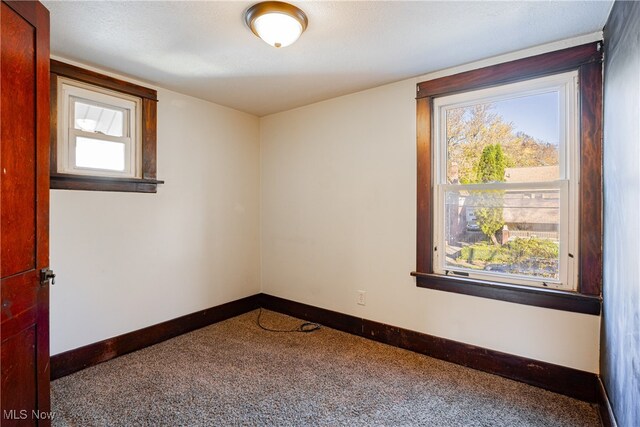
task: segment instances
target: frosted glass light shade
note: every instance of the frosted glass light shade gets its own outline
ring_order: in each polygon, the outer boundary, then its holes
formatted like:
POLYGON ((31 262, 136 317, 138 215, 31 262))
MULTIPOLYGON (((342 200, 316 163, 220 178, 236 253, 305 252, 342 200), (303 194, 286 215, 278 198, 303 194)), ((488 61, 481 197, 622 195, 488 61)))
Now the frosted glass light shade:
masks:
POLYGON ((288 15, 280 13, 268 13, 256 18, 253 25, 260 38, 267 43, 275 47, 285 47, 290 45, 298 39, 302 32, 302 25, 295 19, 288 15))
POLYGON ((290 4, 276 1, 267 1, 255 5, 248 9, 245 15, 245 20, 247 24, 255 34, 268 44, 277 48, 288 46, 295 42, 306 29, 308 22, 307 18, 303 11, 290 4))

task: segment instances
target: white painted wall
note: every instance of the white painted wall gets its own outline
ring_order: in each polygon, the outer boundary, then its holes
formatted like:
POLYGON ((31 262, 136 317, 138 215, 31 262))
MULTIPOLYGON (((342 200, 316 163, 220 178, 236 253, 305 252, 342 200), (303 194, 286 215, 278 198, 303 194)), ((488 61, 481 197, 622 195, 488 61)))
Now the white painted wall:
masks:
POLYGON ((167 180, 156 195, 52 190, 51 198, 51 264, 59 277, 51 290, 51 354, 58 353, 259 292, 270 294, 454 340, 597 373, 600 318, 418 288, 409 274, 415 267, 416 209, 415 82, 595 40, 600 33, 470 64, 262 118, 256 117, 159 88, 158 177, 167 180), (356 306, 356 290, 367 290, 367 306, 356 306))
POLYGON ((433 335, 591 372, 598 372, 599 317, 540 308, 469 296, 418 288, 409 273, 416 268, 416 168, 415 83, 427 79, 600 39, 600 33, 504 56, 322 102, 261 119, 261 271, 263 292, 293 300, 433 335), (366 290, 367 306, 356 305, 356 290, 366 290))
POLYGON ((57 274, 55 286, 51 286, 51 355, 260 292, 259 275, 259 120, 254 116, 159 88, 158 93, 158 177, 166 181, 154 194, 96 192, 51 190, 51 265, 57 274))

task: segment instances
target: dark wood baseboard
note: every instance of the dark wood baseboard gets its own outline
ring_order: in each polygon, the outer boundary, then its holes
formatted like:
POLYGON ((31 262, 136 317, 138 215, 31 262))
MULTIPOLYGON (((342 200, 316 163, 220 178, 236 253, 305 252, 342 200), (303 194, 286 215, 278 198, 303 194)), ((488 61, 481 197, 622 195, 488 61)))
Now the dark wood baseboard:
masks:
POLYGON ((596 374, 471 345, 393 326, 269 295, 259 294, 207 309, 59 354, 51 356, 51 380, 56 379, 117 357, 158 343, 177 336, 250 311, 260 307, 306 320, 316 322, 331 328, 464 366, 501 376, 592 403, 597 403, 605 426, 616 427, 604 388, 596 374))
POLYGON ((111 338, 52 356, 50 361, 51 365, 51 376, 52 380, 68 375, 83 369, 158 343, 177 336, 239 315, 260 307, 260 294, 248 297, 210 308, 111 338))
POLYGON ((596 374, 471 345, 388 325, 304 304, 265 294, 260 295, 260 305, 267 309, 296 317, 304 320, 316 322, 332 328, 457 364, 533 385, 551 391, 592 403, 599 402, 598 378, 596 374))
POLYGON ((606 389, 601 379, 602 378, 598 378, 598 389, 599 393, 598 398, 598 407, 602 425, 604 427, 617 427, 617 424, 614 413, 607 394, 606 389))

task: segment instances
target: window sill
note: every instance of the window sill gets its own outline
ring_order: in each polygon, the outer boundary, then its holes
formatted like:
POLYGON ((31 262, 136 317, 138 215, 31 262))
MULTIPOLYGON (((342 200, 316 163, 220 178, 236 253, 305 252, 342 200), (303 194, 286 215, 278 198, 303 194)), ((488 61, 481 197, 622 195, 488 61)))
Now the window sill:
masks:
POLYGON ((528 286, 505 284, 432 274, 412 272, 412 276, 416 277, 416 283, 418 287, 463 294, 515 303, 559 310, 594 315, 599 315, 601 310, 601 298, 597 296, 585 295, 574 292, 552 289, 534 288, 528 286))
POLYGON ((101 177, 65 174, 51 174, 50 179, 50 189, 78 190, 91 191, 137 192, 138 193, 157 193, 157 184, 163 184, 164 181, 154 179, 124 178, 101 177))

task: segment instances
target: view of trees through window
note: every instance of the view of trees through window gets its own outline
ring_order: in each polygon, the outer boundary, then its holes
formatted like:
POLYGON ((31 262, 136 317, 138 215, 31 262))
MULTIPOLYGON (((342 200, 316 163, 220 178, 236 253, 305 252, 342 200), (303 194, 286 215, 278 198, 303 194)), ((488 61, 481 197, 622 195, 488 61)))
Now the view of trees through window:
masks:
POLYGON ((445 141, 446 145, 446 181, 448 185, 444 193, 446 255, 445 268, 452 267, 490 272, 532 276, 544 279, 559 279, 560 188, 545 183, 560 181, 560 160, 559 143, 561 136, 558 92, 547 92, 488 103, 445 109, 446 117, 445 141), (475 189, 476 184, 484 184, 481 188, 475 189))

